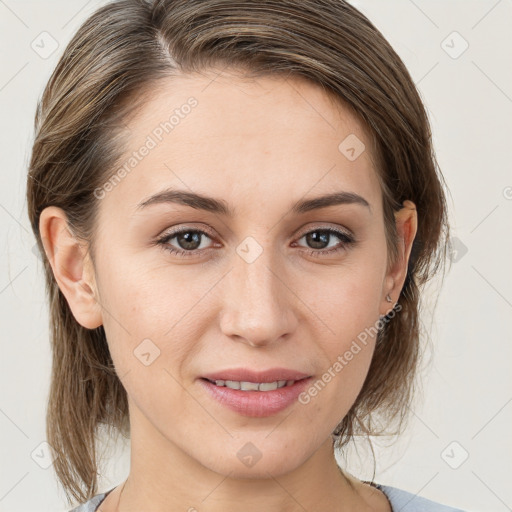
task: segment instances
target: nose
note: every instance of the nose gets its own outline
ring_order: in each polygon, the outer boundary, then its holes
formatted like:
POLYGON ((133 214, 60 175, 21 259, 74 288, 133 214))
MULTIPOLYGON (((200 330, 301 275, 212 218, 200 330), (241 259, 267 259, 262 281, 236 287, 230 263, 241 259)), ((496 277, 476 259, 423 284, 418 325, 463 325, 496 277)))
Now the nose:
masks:
POLYGON ((266 256, 266 249, 255 261, 249 262, 235 254, 234 261, 234 267, 225 280, 223 288, 223 307, 221 313, 220 328, 225 335, 254 347, 263 347, 274 343, 293 332, 298 324, 297 315, 294 309, 294 303, 298 302, 293 290, 289 288, 284 272, 278 268, 271 258, 266 256))

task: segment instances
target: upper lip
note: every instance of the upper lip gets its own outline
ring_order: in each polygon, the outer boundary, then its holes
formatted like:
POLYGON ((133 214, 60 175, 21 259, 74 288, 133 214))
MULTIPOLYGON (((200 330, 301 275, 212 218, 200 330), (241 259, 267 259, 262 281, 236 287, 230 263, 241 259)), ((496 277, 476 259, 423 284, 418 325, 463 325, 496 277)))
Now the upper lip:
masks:
POLYGON ((266 370, 254 370, 246 368, 232 368, 206 374, 201 377, 212 381, 219 380, 229 380, 243 382, 266 383, 284 380, 300 380, 309 377, 309 375, 295 370, 282 368, 274 368, 266 370))

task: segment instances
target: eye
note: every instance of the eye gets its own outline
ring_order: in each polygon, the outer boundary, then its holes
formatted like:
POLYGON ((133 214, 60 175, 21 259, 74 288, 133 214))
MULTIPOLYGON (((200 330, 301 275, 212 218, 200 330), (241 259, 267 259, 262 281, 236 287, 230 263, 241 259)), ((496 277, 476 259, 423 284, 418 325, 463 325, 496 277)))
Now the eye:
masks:
POLYGON ((205 238, 212 240, 205 231, 195 229, 185 228, 165 235, 156 241, 165 250, 180 257, 189 257, 197 255, 197 251, 205 249, 203 242, 205 238), (177 248, 170 243, 173 239, 176 239, 177 248))
MULTIPOLYGON (((156 243, 170 253, 182 258, 197 256, 198 251, 208 250, 207 244, 203 243, 207 239, 212 240, 208 233, 202 230, 187 228, 183 228, 167 234, 157 240, 156 243), (175 240, 174 244, 170 242, 175 240)), ((356 243, 355 238, 350 234, 343 231, 332 228, 319 228, 308 232, 301 236, 300 240, 305 239, 307 243, 313 247, 313 250, 306 249, 309 255, 317 257, 339 252, 347 249, 356 243), (340 241, 333 247, 328 248, 334 236, 340 241)), ((295 241, 294 245, 298 245, 295 241)))
POLYGON ((309 245, 313 246, 314 250, 308 250, 307 252, 312 256, 318 257, 327 255, 348 249, 351 246, 355 244, 356 240, 351 234, 332 228, 320 228, 308 232, 302 236, 299 240, 304 238, 309 245), (329 247, 329 243, 332 241, 333 236, 339 240, 341 240, 341 246, 339 241, 337 245, 326 250, 325 246, 329 247))

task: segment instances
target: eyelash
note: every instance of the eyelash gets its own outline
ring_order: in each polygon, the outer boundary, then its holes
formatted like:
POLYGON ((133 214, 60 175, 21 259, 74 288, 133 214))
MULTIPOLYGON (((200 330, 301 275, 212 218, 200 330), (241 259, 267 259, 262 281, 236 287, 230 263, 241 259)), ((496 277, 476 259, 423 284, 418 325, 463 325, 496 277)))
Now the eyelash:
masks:
MULTIPOLYGON (((317 228, 303 234, 298 240, 312 233, 319 232, 337 236, 342 242, 341 246, 329 249, 317 249, 319 250, 303 248, 302 250, 308 252, 310 256, 317 257, 321 257, 342 251, 348 249, 356 243, 355 238, 347 233, 333 228, 317 228)), ((205 235, 209 238, 212 239, 207 232, 197 229, 185 228, 165 235, 157 240, 156 243, 162 247, 165 251, 182 258, 195 257, 199 251, 198 249, 187 251, 169 246, 168 242, 177 236, 184 233, 197 233, 201 235, 205 235)))

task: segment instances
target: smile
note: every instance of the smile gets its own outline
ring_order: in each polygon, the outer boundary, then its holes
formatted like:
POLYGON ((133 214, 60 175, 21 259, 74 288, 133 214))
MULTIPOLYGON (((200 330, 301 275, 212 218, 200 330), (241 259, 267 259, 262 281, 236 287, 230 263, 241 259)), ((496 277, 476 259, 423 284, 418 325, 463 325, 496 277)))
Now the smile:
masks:
POLYGON ((216 380, 214 381, 208 380, 217 386, 222 387, 227 387, 231 389, 246 391, 270 391, 285 387, 286 386, 290 386, 294 384, 296 380, 282 380, 271 382, 260 382, 262 383, 244 381, 222 380, 216 380))

